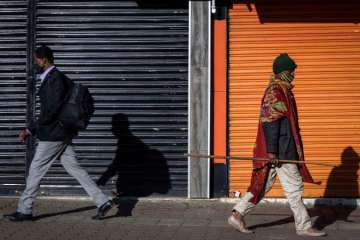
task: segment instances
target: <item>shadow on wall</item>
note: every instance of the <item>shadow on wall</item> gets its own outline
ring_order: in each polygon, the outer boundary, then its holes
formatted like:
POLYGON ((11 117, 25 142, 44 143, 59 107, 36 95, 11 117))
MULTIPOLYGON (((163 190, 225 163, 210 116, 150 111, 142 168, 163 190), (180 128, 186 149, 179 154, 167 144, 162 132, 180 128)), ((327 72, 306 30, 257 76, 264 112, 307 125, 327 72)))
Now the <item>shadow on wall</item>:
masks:
MULTIPOLYGON (((112 131, 118 140, 116 153, 112 162, 107 169, 97 181, 98 185, 103 186, 107 183, 109 179, 117 175, 116 186, 117 196, 115 200, 119 201, 120 197, 126 196, 135 197, 143 197, 155 194, 166 194, 171 187, 169 176, 169 172, 166 160, 160 151, 150 148, 130 131, 129 126, 128 117, 124 114, 119 113, 112 116, 112 131)), ((120 204, 118 214, 122 216, 127 216, 131 215, 131 211, 138 200, 133 201, 126 201, 128 204, 120 204)))
POLYGON ((317 228, 322 229, 338 220, 345 221, 349 221, 348 219, 352 211, 354 211, 357 207, 357 203, 356 198, 360 197, 358 181, 358 172, 359 168, 360 158, 358 154, 353 148, 354 147, 349 146, 342 152, 341 159, 341 164, 338 166, 333 168, 330 174, 327 182, 326 189, 324 194, 324 198, 346 198, 347 202, 346 206, 337 206, 336 208, 324 205, 325 201, 319 198, 315 203, 315 208, 313 211, 318 212, 314 214, 319 216, 316 220, 314 224, 317 228))
POLYGON ((311 1, 305 0, 297 0, 293 1, 283 0, 233 0, 232 4, 246 4, 248 11, 257 11, 260 23, 273 23, 280 22, 292 23, 296 22, 309 23, 353 23, 358 24, 360 21, 360 1, 354 0, 344 0, 340 2, 336 0, 315 0, 311 1))

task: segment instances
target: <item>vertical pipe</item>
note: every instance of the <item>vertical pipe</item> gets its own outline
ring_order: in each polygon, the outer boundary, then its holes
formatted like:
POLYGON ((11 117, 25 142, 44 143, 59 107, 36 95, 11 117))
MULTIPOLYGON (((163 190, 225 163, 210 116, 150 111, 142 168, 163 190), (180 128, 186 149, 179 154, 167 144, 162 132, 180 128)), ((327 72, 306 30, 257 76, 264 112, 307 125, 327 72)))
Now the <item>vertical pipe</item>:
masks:
MULTIPOLYGON (((229 120, 230 122, 229 110, 230 106, 229 105, 230 100, 229 91, 229 84, 230 86, 229 79, 229 71, 230 63, 229 58, 230 58, 229 54, 230 54, 229 44, 230 24, 229 8, 227 8, 226 19, 227 28, 226 35, 226 156, 230 156, 230 131, 229 120)), ((227 177, 226 175, 227 183, 227 194, 229 194, 230 184, 230 175, 229 177, 230 169, 230 162, 229 158, 226 158, 226 171, 227 177)))
MULTIPOLYGON (((192 1, 189 1, 189 7, 188 12, 189 10, 188 33, 188 151, 190 154, 191 148, 190 149, 191 135, 191 124, 190 124, 192 119, 191 117, 191 113, 190 108, 191 98, 190 94, 191 90, 190 82, 191 78, 191 52, 192 54, 191 47, 192 38, 191 34, 192 30, 191 24, 192 14, 191 7, 192 9, 192 1)), ((188 182, 187 187, 188 193, 187 195, 189 199, 190 197, 190 190, 191 182, 190 184, 191 178, 190 176, 191 174, 190 168, 191 164, 191 160, 189 156, 188 159, 188 182)))
MULTIPOLYGON (((212 115, 211 108, 211 96, 212 90, 211 92, 212 80, 212 46, 211 48, 212 43, 211 39, 212 24, 211 19, 212 21, 212 7, 216 8, 215 7, 215 0, 213 0, 213 4, 209 4, 208 7, 208 81, 207 88, 208 86, 207 92, 208 98, 207 103, 208 103, 207 107, 208 117, 207 116, 208 124, 207 137, 208 137, 207 141, 208 145, 207 147, 208 151, 208 154, 210 154, 211 146, 211 113, 212 115)), ((208 172, 207 181, 207 198, 210 198, 210 194, 211 172, 211 161, 212 160, 208 159, 207 165, 207 174, 208 172)))
MULTIPOLYGON (((29 122, 34 121, 35 115, 36 88, 35 77, 34 64, 33 57, 35 45, 35 40, 36 18, 36 8, 37 0, 28 0, 27 7, 28 11, 27 20, 27 60, 26 65, 27 87, 27 102, 26 121, 29 122)), ((27 142, 27 147, 25 165, 25 176, 27 177, 32 158, 34 154, 35 144, 35 138, 31 137, 27 142)))

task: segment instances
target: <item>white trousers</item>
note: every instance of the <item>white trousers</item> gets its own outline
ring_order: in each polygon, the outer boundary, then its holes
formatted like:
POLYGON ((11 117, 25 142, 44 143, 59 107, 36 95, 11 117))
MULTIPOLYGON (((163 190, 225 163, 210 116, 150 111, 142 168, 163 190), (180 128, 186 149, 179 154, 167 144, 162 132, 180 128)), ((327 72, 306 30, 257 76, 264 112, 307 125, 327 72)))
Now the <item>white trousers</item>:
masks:
POLYGON ((41 180, 55 160, 59 158, 66 171, 78 181, 88 194, 94 201, 98 208, 108 200, 108 197, 100 190, 85 170, 81 167, 77 161, 73 147, 62 142, 50 142, 40 141, 37 146, 35 155, 30 166, 29 174, 26 180, 26 187, 19 200, 17 211, 26 214, 31 214, 33 203, 39 189, 41 180))
MULTIPOLYGON (((294 216, 296 230, 305 230, 311 227, 311 221, 309 215, 305 206, 302 201, 303 185, 302 178, 299 172, 297 165, 289 163, 291 164, 282 164, 281 167, 271 168, 269 174, 266 184, 265 189, 265 193, 270 191, 275 181, 277 174, 279 177, 279 179, 294 216)), ((235 205, 233 209, 239 212, 243 216, 249 213, 255 206, 254 204, 249 201, 253 196, 252 192, 248 192, 241 198, 239 203, 235 205)))

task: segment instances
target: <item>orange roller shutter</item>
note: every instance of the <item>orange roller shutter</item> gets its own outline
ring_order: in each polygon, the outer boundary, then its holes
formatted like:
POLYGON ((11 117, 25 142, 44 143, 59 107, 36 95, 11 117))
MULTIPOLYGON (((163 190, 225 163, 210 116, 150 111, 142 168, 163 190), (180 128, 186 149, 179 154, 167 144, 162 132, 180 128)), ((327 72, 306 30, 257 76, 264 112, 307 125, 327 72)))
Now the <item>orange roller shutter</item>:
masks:
MULTIPOLYGON (((229 38, 229 129, 230 154, 236 156, 251 156, 256 134, 260 101, 272 70, 273 59, 280 53, 287 52, 294 58, 298 66, 296 74, 294 93, 297 100, 300 127, 304 145, 305 160, 336 164, 337 168, 312 165, 308 165, 314 179, 321 181, 321 185, 305 184, 304 197, 359 197, 360 122, 360 25, 355 21, 360 19, 360 3, 353 2, 344 6, 340 1, 327 4, 316 1, 293 1, 283 4, 273 4, 270 0, 268 3, 242 4, 234 4, 230 11, 229 38)), ((252 167, 251 162, 230 161, 230 192, 245 192, 250 181, 252 167)), ((278 181, 266 196, 271 197, 284 197, 278 181)))

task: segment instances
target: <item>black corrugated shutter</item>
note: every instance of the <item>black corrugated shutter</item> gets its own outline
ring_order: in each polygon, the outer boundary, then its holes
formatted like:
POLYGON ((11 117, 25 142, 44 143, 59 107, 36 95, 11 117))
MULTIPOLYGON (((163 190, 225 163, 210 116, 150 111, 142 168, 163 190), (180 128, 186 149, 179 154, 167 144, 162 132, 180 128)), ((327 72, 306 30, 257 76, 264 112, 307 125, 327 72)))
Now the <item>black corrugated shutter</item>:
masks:
MULTIPOLYGON (((117 155, 119 175, 118 188, 127 194, 145 196, 158 193, 170 196, 187 196, 187 160, 183 155, 187 150, 187 104, 188 28, 188 9, 144 6, 140 6, 138 1, 43 1, 39 0, 37 5, 36 26, 36 44, 48 44, 55 51, 55 65, 72 79, 89 86, 96 102, 96 112, 87 130, 74 140, 75 146, 79 161, 94 179, 98 178, 117 155), (119 134, 118 140, 114 132, 119 134), (116 121, 112 127, 112 120, 116 121)), ((82 194, 83 192, 77 182, 64 171, 58 161, 50 170, 42 182, 42 194, 82 194)), ((117 175, 106 185, 106 189, 115 189, 117 175)))
POLYGON ((27 70, 26 72, 27 55, 27 1, 0 1, 0 190, 0 194, 5 195, 12 194, 24 184, 25 161, 26 155, 26 145, 20 145, 17 137, 20 130, 24 128, 26 121, 27 112, 26 108, 27 98, 27 70))

